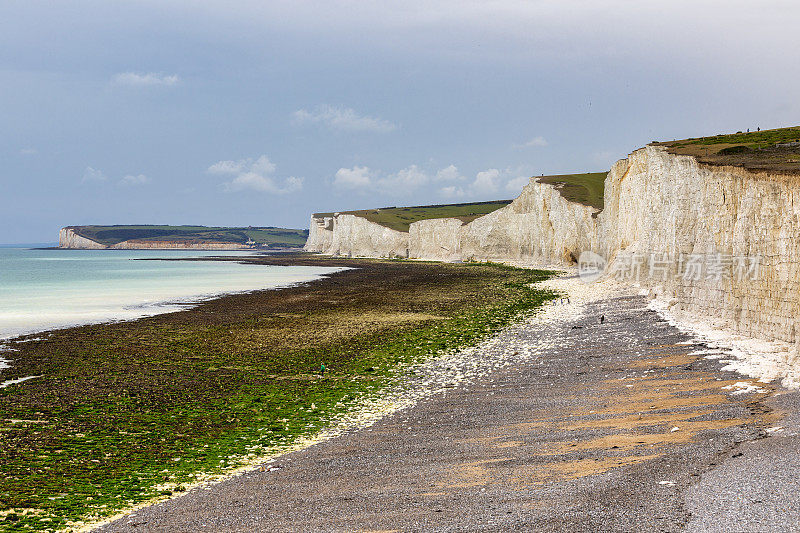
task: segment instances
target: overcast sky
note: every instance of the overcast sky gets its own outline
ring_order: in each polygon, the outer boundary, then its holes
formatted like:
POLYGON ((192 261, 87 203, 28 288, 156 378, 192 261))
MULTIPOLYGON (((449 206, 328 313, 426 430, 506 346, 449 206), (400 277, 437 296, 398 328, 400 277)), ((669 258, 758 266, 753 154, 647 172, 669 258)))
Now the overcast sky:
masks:
POLYGON ((668 1, 320 0, 214 1, 210 0, 62 1, 2 0, 0 14, 0 243, 54 241, 63 225, 144 223, 307 227, 311 212, 386 206, 513 198, 531 175, 607 170, 613 162, 650 141, 800 124, 800 3, 793 1, 668 1))

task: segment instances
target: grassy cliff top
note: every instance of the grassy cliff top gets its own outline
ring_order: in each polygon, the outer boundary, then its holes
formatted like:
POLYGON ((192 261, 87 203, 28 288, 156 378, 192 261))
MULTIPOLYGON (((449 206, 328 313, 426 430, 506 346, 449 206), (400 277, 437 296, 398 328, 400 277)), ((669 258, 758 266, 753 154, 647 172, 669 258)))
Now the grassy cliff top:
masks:
POLYGON ((608 172, 596 172, 594 173, 589 173, 545 176, 537 178, 537 182, 548 184, 552 186, 558 190, 562 197, 569 201, 596 208, 602 210, 604 206, 604 182, 608 172))
POLYGON ((653 145, 665 146, 671 154, 694 156, 701 162, 713 165, 723 165, 738 166, 752 170, 767 170, 800 173, 800 126, 751 132, 742 132, 665 142, 654 142, 653 145))
MULTIPOLYGON (((341 214, 350 214, 364 218, 374 223, 402 232, 408 232, 410 224, 422 220, 444 218, 456 218, 465 224, 508 205, 513 200, 497 200, 484 202, 398 207, 345 211, 337 212, 341 214)), ((539 182, 548 184, 557 189, 562 196, 569 201, 603 210, 603 202, 604 182, 607 172, 542 176, 535 179, 539 182)), ((312 214, 316 218, 335 216, 333 212, 312 214)))
POLYGON ((307 230, 267 227, 217 227, 195 226, 141 225, 114 225, 108 226, 91 225, 87 226, 71 226, 75 233, 82 236, 108 246, 124 241, 133 239, 145 241, 168 241, 192 243, 213 243, 220 242, 244 244, 250 239, 260 245, 285 246, 302 246, 305 242, 308 234, 307 230))
MULTIPOLYGON (((364 218, 374 223, 402 232, 408 232, 410 224, 422 220, 444 218, 456 218, 466 223, 499 209, 509 204, 512 200, 500 200, 484 202, 434 205, 403 207, 389 207, 374 209, 338 212, 341 214, 350 214, 364 218)), ((332 217, 335 213, 314 213, 315 218, 332 217)))

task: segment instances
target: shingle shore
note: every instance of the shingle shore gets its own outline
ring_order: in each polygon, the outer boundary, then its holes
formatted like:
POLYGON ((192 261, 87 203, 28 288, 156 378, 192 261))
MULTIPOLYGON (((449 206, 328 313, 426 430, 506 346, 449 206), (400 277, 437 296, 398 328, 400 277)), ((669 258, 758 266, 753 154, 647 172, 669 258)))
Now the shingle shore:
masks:
POLYGON ((647 309, 645 299, 608 286, 579 287, 576 280, 554 280, 550 286, 573 290, 568 303, 557 302, 537 316, 508 329, 477 347, 454 354, 445 354, 418 367, 407 383, 342 427, 337 437, 275 459, 264 466, 166 502, 140 510, 104 527, 100 531, 341 531, 364 530, 440 531, 487 530, 589 531, 680 530, 691 520, 685 504, 685 492, 715 465, 734 455, 740 443, 764 437, 779 415, 767 403, 775 388, 764 384, 750 392, 740 393, 742 376, 720 369, 719 361, 692 354, 705 349, 647 309))

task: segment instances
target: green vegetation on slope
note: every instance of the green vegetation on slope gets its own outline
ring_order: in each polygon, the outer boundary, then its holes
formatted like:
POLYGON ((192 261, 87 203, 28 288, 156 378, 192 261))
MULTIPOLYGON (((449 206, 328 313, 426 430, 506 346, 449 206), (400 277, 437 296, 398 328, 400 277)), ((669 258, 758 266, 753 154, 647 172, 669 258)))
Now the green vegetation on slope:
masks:
POLYGON ((131 239, 147 241, 171 241, 191 243, 216 243, 220 242, 244 244, 250 239, 259 245, 282 246, 302 246, 306 241, 308 234, 307 230, 267 227, 217 227, 195 226, 141 225, 119 225, 105 226, 92 225, 72 227, 78 235, 82 236, 108 246, 131 239))
MULTIPOLYGON (((508 205, 513 200, 483 202, 401 207, 389 207, 374 209, 347 211, 338 212, 341 214, 350 214, 364 218, 374 223, 399 231, 408 232, 410 224, 422 220, 445 218, 457 218, 465 224, 508 205)), ((603 210, 604 182, 607 172, 545 176, 536 178, 538 182, 553 185, 566 200, 603 210)), ((327 213, 314 213, 315 218, 332 217, 334 212, 327 213)))
POLYGON ((297 436, 314 434, 338 413, 404 378, 397 365, 418 361, 474 343, 537 308, 554 294, 531 289, 530 284, 548 277, 549 273, 488 264, 435 264, 400 261, 342 260, 297 256, 293 258, 264 257, 247 260, 259 264, 300 264, 356 267, 310 285, 239 295, 211 301, 191 310, 123 323, 104 324, 57 331, 47 338, 14 344, 12 369, 3 371, 3 379, 35 374, 41 377, 0 390, 0 531, 57 530, 76 520, 113 515, 114 511, 180 490, 197 479, 197 473, 227 472, 253 456, 260 456, 290 444, 297 436), (323 379, 315 373, 323 362, 330 370, 323 379))
POLYGON ((709 164, 739 166, 754 170, 773 170, 800 173, 800 127, 783 128, 745 133, 741 132, 666 142, 656 142, 652 144, 667 147, 669 152, 678 155, 688 155, 696 157, 700 161, 709 164))
POLYGON ((715 145, 719 144, 738 145, 743 145, 752 148, 766 148, 772 146, 777 143, 800 142, 800 127, 790 127, 784 128, 745 133, 739 132, 732 134, 723 134, 707 137, 695 138, 662 143, 672 146, 699 145, 715 145))
MULTIPOLYGON (((408 232, 410 224, 422 220, 445 218, 456 218, 466 223, 499 209, 509 204, 512 200, 501 200, 484 202, 434 205, 405 207, 388 207, 376 209, 338 212, 342 214, 352 214, 366 219, 374 223, 402 232, 408 232)), ((313 217, 332 217, 334 213, 315 213, 313 217)))
POLYGON ((548 184, 553 186, 560 192, 561 196, 571 202, 593 207, 602 210, 604 206, 604 182, 608 172, 597 172, 595 173, 569 174, 567 175, 553 175, 536 178, 538 182, 548 184))

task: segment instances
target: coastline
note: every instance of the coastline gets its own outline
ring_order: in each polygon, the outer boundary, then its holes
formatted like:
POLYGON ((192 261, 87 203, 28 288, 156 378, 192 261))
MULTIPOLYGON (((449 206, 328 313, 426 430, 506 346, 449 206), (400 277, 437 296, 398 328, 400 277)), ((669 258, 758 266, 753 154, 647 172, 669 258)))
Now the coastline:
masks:
MULTIPOLYGON (((440 397, 447 397, 486 381, 495 372, 507 372, 516 366, 531 367, 542 364, 544 355, 563 349, 557 337, 546 336, 531 344, 524 335, 524 330, 548 324, 555 332, 570 323, 592 321, 586 310, 610 301, 644 296, 638 288, 609 280, 586 284, 570 271, 531 285, 543 293, 563 296, 540 307, 534 308, 488 332, 484 330, 466 348, 434 350, 399 360, 382 375, 360 376, 332 375, 323 379, 312 372, 287 378, 329 385, 345 380, 364 383, 361 396, 321 415, 314 426, 267 445, 246 447, 242 452, 225 455, 226 464, 190 477, 177 475, 168 460, 159 466, 166 475, 152 487, 158 492, 149 498, 117 508, 118 512, 108 514, 109 508, 68 520, 61 529, 71 531, 92 531, 129 515, 134 522, 141 513, 152 514, 148 507, 173 500, 191 492, 193 499, 199 494, 213 494, 221 484, 247 483, 247 479, 276 473, 292 462, 295 452, 301 458, 311 448, 338 438, 348 440, 356 433, 364 434, 394 415, 440 397)), ((516 268, 493 265, 455 265, 389 261, 294 256, 285 258, 248 258, 247 262, 264 260, 279 263, 283 261, 336 264, 342 267, 357 265, 376 272, 382 268, 429 267, 433 269, 494 268, 516 272, 516 268)), ((353 286, 359 272, 343 270, 328 278, 288 292, 310 294, 317 283, 349 291, 366 292, 353 286), (350 280, 335 279, 346 273, 350 280)), ((733 398, 768 395, 775 387, 755 385, 734 379, 718 384, 723 392, 733 398)), ((236 310, 251 295, 226 296, 201 305, 236 310)), ((709 345, 708 365, 717 366, 716 346, 709 345)), ((17 420, 34 426, 48 421, 43 419, 17 420)), ((336 305, 338 299, 323 295, 323 301, 336 305)), ((173 323, 189 310, 176 313, 168 323, 173 323)), ((692 345, 705 344, 704 339, 679 343, 692 345)), ((312 404, 306 410, 320 410, 321 404, 312 404)), ((687 355, 702 358, 704 354, 693 351, 687 355)), ((285 379, 277 374, 269 374, 269 379, 285 379)), ((215 258, 224 262, 241 258, 215 258)), ((723 367, 721 371, 736 371, 734 367, 723 367)), ((108 527, 115 531, 123 521, 108 527)), ((423 345, 425 336, 414 340, 423 345)), ((430 276, 438 281, 439 274, 430 276)))
MULTIPOLYGON (((470 385, 496 371, 513 364, 527 364, 541 356, 551 345, 546 342, 532 344, 509 341, 516 333, 536 324, 551 323, 565 323, 583 314, 587 305, 613 294, 633 294, 629 289, 613 282, 600 283, 589 291, 584 290, 588 286, 567 273, 534 284, 535 289, 555 292, 570 298, 570 304, 558 304, 555 300, 535 310, 475 345, 462 349, 440 353, 424 361, 401 366, 395 369, 395 380, 380 394, 362 400, 348 410, 333 417, 322 431, 314 435, 300 438, 288 445, 271 450, 266 454, 248 458, 242 465, 231 471, 203 478, 186 487, 186 491, 207 490, 218 484, 257 470, 263 472, 278 459, 352 432, 368 428, 384 418, 413 407, 421 402, 439 395, 446 395, 449 390, 470 385), (400 376, 411 379, 398 380, 400 376)), ((77 532, 92 531, 154 504, 183 496, 174 493, 141 504, 100 520, 77 525, 77 532)))
MULTIPOLYGON (((389 389, 366 420, 356 418, 332 440, 312 439, 285 454, 253 459, 253 467, 196 487, 181 497, 167 499, 98 529, 104 533, 137 530, 237 531, 310 529, 317 530, 474 530, 491 524, 501 529, 593 531, 600 529, 677 530, 688 521, 683 505, 688 495, 719 467, 735 468, 751 443, 769 451, 781 448, 782 442, 764 436, 784 434, 782 409, 771 406, 774 399, 797 401, 774 386, 756 386, 696 352, 704 346, 662 320, 635 289, 609 282, 588 285, 569 275, 539 284, 564 295, 521 322, 499 331, 473 348, 440 355, 413 367, 406 390, 389 389), (605 314, 605 326, 597 319, 605 314)), ((790 479, 780 490, 794 490, 790 479)), ((790 524, 791 514, 780 517, 790 524)))
POLYGON ((149 250, 139 251, 123 250, 125 257, 106 258, 106 251, 88 250, 62 250, 69 253, 67 257, 53 257, 48 254, 18 255, 0 258, 7 261, 10 269, 10 291, 4 295, 8 304, 0 315, 0 347, 6 342, 13 342, 18 338, 86 325, 135 320, 150 316, 183 310, 209 300, 229 295, 280 288, 311 281, 336 270, 327 268, 296 268, 286 265, 266 271, 240 260, 260 255, 252 252, 199 255, 197 251, 149 250), (169 263, 183 262, 187 267, 159 267, 157 275, 146 273, 153 269, 144 265, 140 261, 153 261, 169 263), (89 264, 91 274, 75 274, 77 266, 89 264), (41 281, 42 289, 24 279, 29 276, 41 281), (38 265, 57 265, 51 274, 38 265), (29 265, 33 271, 20 274, 29 265), (56 281, 60 276, 67 276, 66 280, 56 281), (82 252, 88 252, 92 257, 85 257, 82 252), (189 257, 180 257, 185 252, 189 257))
MULTIPOLYGON (((218 438, 200 442, 186 453, 200 459, 186 459, 185 455, 161 450, 160 456, 176 456, 169 460, 178 463, 171 467, 162 459, 159 467, 154 473, 166 466, 167 470, 176 472, 152 486, 147 498, 131 501, 126 505, 98 502, 97 506, 89 506, 95 511, 71 514, 61 527, 75 528, 93 514, 99 519, 108 516, 108 511, 114 508, 130 508, 161 498, 185 491, 190 484, 220 476, 224 477, 255 458, 264 459, 277 441, 280 451, 285 449, 287 443, 293 442, 300 446, 307 446, 323 438, 328 438, 332 435, 318 432, 326 427, 331 427, 331 422, 336 421, 334 432, 371 420, 376 420, 385 413, 403 405, 407 400, 400 395, 387 404, 383 393, 397 372, 429 356, 431 347, 425 347, 424 343, 433 343, 434 352, 440 347, 471 344, 511 322, 518 311, 512 307, 497 311, 498 316, 474 316, 466 322, 450 319, 440 316, 448 307, 456 304, 438 302, 438 298, 428 297, 433 307, 426 313, 420 306, 424 298, 409 302, 409 287, 416 286, 418 290, 410 292, 417 295, 437 293, 441 285, 453 284, 466 292, 464 298, 454 309, 475 309, 474 302, 491 301, 504 305, 508 302, 504 295, 510 290, 515 294, 524 294, 529 297, 532 291, 505 287, 510 279, 536 277, 535 271, 521 271, 498 265, 440 265, 421 263, 363 260, 357 261, 303 256, 286 257, 263 256, 246 258, 246 262, 297 265, 309 264, 342 267, 359 266, 358 271, 342 271, 311 284, 305 284, 280 290, 255 291, 247 294, 230 295, 200 303, 191 309, 158 315, 129 322, 102 324, 53 331, 46 339, 40 338, 27 343, 14 343, 14 366, 20 366, 25 375, 41 375, 36 366, 36 358, 54 361, 50 357, 55 353, 100 349, 95 347, 110 342, 118 349, 134 353, 134 359, 141 357, 153 358, 153 343, 165 346, 172 345, 174 341, 166 339, 163 334, 187 328, 196 331, 219 331, 223 337, 228 324, 251 324, 254 309, 270 308, 273 319, 289 325, 298 320, 296 312, 281 312, 271 307, 281 305, 280 300, 300 299, 288 306, 308 309, 303 300, 314 294, 321 300, 317 307, 321 317, 339 313, 335 306, 345 305, 340 296, 357 297, 367 300, 375 299, 374 291, 367 285, 356 283, 357 278, 378 285, 384 292, 379 295, 387 301, 377 301, 370 303, 373 310, 368 317, 368 325, 375 333, 353 337, 353 342, 357 341, 359 346, 366 346, 375 353, 355 366, 345 369, 348 363, 332 364, 331 375, 321 379, 313 375, 313 367, 307 363, 298 362, 306 369, 304 375, 292 370, 290 375, 282 377, 280 370, 264 370, 254 376, 255 368, 239 360, 235 367, 214 365, 198 369, 200 375, 210 372, 224 379, 229 378, 231 373, 245 372, 236 382, 242 379, 254 383, 244 387, 248 390, 252 386, 273 388, 287 386, 292 390, 307 390, 311 396, 322 394, 316 402, 303 406, 290 403, 305 393, 294 393, 280 401, 290 401, 285 412, 300 413, 299 423, 284 422, 282 427, 257 425, 267 429, 267 434, 275 430, 282 436, 276 440, 272 433, 264 444, 259 444, 258 439, 244 431, 248 424, 240 423, 240 429, 236 429, 237 423, 235 417, 232 424, 221 421, 223 427, 230 427, 233 431, 217 451, 204 455, 197 455, 198 448, 211 445, 218 438), (408 335, 430 335, 430 341, 417 340, 424 350, 396 355, 397 351, 407 344, 408 335), (198 471, 208 471, 208 477, 187 477, 187 473, 193 474, 198 471), (348 415, 356 405, 361 406, 353 420, 348 415), (220 457, 223 462, 211 467, 213 457, 220 457), (444 325, 451 323, 457 329, 445 332, 444 325), (248 441, 255 446, 248 448, 241 445, 241 440, 248 441), (490 285, 498 296, 491 296, 486 290, 490 285), (389 304, 394 308, 391 313, 381 310, 389 304), (144 338, 130 335, 136 332, 147 334, 144 338), (384 359, 390 352, 395 359, 389 360, 384 359), (228 453, 236 447, 240 453, 228 453), (54 344, 64 347, 57 349, 52 348, 54 344), (451 334, 457 331, 460 336, 456 337, 451 334), (207 465, 199 469, 200 463, 207 465), (381 366, 375 363, 382 360, 381 366), (430 284, 435 278, 435 285, 430 284), (153 336, 154 331, 160 335, 153 336)), ((106 361, 112 365, 106 371, 98 373, 87 367, 80 378, 82 362, 78 361, 68 372, 69 380, 82 379, 85 383, 80 386, 102 386, 102 381, 113 376, 116 381, 121 374, 114 369, 114 365, 124 364, 125 356, 114 352, 114 359, 106 361)), ((185 346, 175 345, 179 352, 170 351, 167 359, 155 368, 157 374, 167 371, 172 380, 180 378, 162 365, 175 365, 174 356, 186 357, 185 362, 192 363, 195 351, 180 341, 185 346)), ((11 429, 28 431, 36 428, 32 414, 24 416, 20 413, 8 414, 9 404, 0 392, 0 405, 4 405, 6 419, 21 420, 27 424, 17 424, 11 429)), ((44 393, 52 385, 52 376, 44 371, 45 377, 27 382, 25 386, 32 387, 26 391, 32 396, 44 393)), ((125 391, 108 393, 116 396, 116 402, 130 403, 142 400, 142 393, 134 393, 130 386, 125 386, 125 391)), ((249 402, 250 407, 238 415, 254 410, 252 406, 263 405, 264 400, 247 393, 238 400, 249 402)), ((145 372, 140 378, 146 386, 151 388, 163 378, 145 372)), ((159 419, 169 423, 169 416, 187 416, 179 406, 173 415, 167 409, 159 419)), ((341 318, 350 325, 356 315, 344 309, 341 318)), ((120 434, 114 438, 116 444, 124 448, 124 441, 131 439, 125 435, 120 434)), ((36 416, 36 420, 46 422, 54 418, 54 412, 36 416)), ((126 483, 124 479, 117 479, 108 490, 113 492, 126 483)), ((148 404, 142 414, 152 417, 152 405, 148 404)), ((34 519, 35 511, 28 511, 18 516, 34 519)), ((197 389, 196 384, 193 388, 203 395, 207 394, 208 389, 197 389)), ((115 403, 113 397, 103 401, 103 405, 115 403)), ((239 257, 215 259, 243 261, 239 257)), ((86 432, 73 430, 73 435, 84 435, 86 432)), ((191 397, 198 401, 190 389, 187 399, 191 397)), ((202 420, 202 416, 193 415, 192 420, 202 420)), ((0 495, 7 497, 10 493, 0 490, 0 495)), ((92 423, 87 426, 92 431, 96 424, 92 423)), ((60 394, 66 392, 68 398, 71 392, 62 390, 60 394)), ((107 417, 98 411, 98 417, 107 417)), ((148 479, 155 479, 154 475, 148 475, 148 479)), ((460 310, 453 316, 461 316, 460 310)), ((136 497, 129 492, 127 497, 136 497)), ((249 327, 246 331, 257 331, 249 327)), ((94 366, 100 362, 95 358, 94 366)), ((525 305, 539 305, 534 302, 525 305)), ((69 381, 75 385, 81 382, 69 381)), ((40 404, 36 409, 43 410, 40 404)), ((99 459, 101 465, 106 461, 99 459)))
POLYGON ((648 306, 666 321, 683 332, 690 334, 699 342, 708 346, 708 350, 703 354, 706 359, 715 359, 726 365, 724 370, 732 370, 749 377, 756 379, 761 383, 770 383, 776 381, 784 388, 796 390, 800 389, 800 371, 797 367, 797 347, 787 342, 776 340, 770 341, 744 336, 734 330, 728 322, 722 320, 712 321, 703 321, 683 314, 670 312, 668 303, 658 299, 653 299, 648 306))

